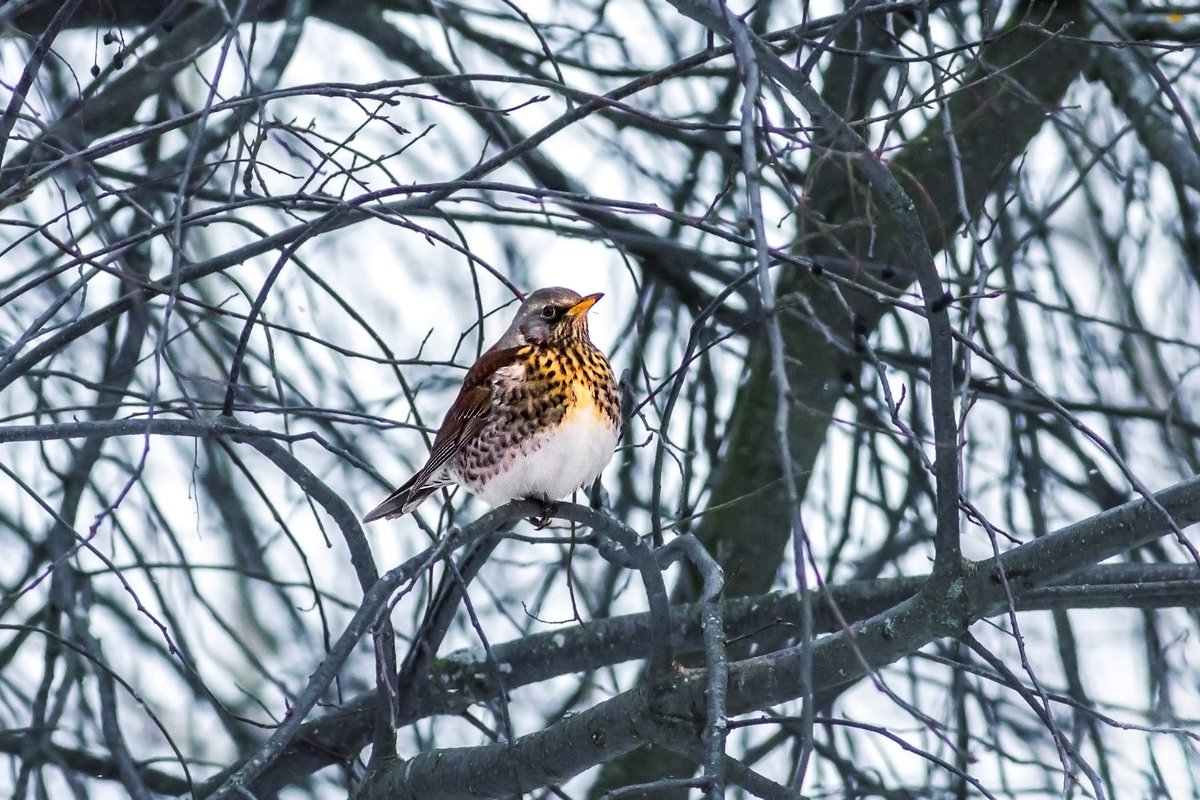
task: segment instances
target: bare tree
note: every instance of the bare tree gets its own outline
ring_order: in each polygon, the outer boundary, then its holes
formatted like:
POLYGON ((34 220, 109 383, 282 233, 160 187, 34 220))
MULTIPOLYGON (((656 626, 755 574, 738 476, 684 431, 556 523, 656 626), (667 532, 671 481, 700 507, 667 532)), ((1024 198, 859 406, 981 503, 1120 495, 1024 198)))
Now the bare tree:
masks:
POLYGON ((0 788, 17 797, 838 797, 1171 797, 1200 795, 1199 554, 1186 529, 1200 519, 1195 370, 1200 361, 1200 152, 1195 14, 1108 2, 861 2, 825 7, 776 2, 415 3, 14 0, 0 7, 5 104, 0 139, 0 380, 3 561, 0 565, 0 788), (518 293, 549 283, 607 292, 594 336, 624 376, 626 433, 603 485, 556 506, 544 531, 522 522, 545 509, 520 501, 490 511, 464 493, 447 493, 404 520, 363 530, 358 517, 418 464, 463 372, 504 327, 518 293))

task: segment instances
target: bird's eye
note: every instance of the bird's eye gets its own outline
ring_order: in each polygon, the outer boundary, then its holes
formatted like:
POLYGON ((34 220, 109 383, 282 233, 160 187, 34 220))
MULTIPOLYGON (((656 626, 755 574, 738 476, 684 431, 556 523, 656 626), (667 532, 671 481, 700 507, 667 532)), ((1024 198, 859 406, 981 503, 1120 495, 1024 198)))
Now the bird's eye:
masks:
POLYGON ((557 315, 557 310, 553 306, 547 305, 542 308, 541 313, 542 318, 549 320, 554 319, 557 315))

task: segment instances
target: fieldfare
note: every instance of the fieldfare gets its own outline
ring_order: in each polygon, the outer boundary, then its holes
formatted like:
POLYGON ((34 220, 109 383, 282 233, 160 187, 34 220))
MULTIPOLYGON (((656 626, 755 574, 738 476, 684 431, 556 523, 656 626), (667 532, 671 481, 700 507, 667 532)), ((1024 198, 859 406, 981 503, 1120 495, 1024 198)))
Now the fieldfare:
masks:
POLYGON ((537 290, 526 297, 505 334, 468 370, 461 389, 438 430, 429 459, 419 471, 364 517, 364 522, 406 515, 440 487, 461 484, 492 506, 519 498, 549 503, 596 479, 610 460, 619 437, 621 423, 617 385, 611 367, 602 352, 593 345, 588 334, 587 313, 603 294, 580 295, 570 289, 555 287, 537 290))

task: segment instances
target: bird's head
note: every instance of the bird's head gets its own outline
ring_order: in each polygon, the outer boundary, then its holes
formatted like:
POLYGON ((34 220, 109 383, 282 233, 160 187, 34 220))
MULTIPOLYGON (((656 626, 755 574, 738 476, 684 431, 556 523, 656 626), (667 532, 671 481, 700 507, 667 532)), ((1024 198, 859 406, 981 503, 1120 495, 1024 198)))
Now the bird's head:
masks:
POLYGON ((575 340, 588 340, 587 311, 603 296, 601 292, 583 296, 572 290, 560 287, 551 287, 537 290, 528 295, 522 303, 513 322, 505 336, 504 340, 513 340, 513 344, 559 342, 575 340))

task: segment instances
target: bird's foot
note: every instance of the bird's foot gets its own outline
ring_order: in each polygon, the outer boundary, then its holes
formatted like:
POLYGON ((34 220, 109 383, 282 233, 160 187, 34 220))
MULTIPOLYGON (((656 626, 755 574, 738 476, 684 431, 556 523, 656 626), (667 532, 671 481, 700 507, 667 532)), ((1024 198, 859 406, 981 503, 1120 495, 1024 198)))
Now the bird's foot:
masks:
POLYGON ((537 503, 542 507, 543 515, 530 517, 527 520, 538 530, 546 529, 552 521, 552 514, 557 504, 544 497, 534 496, 530 496, 523 499, 532 502, 537 503))

